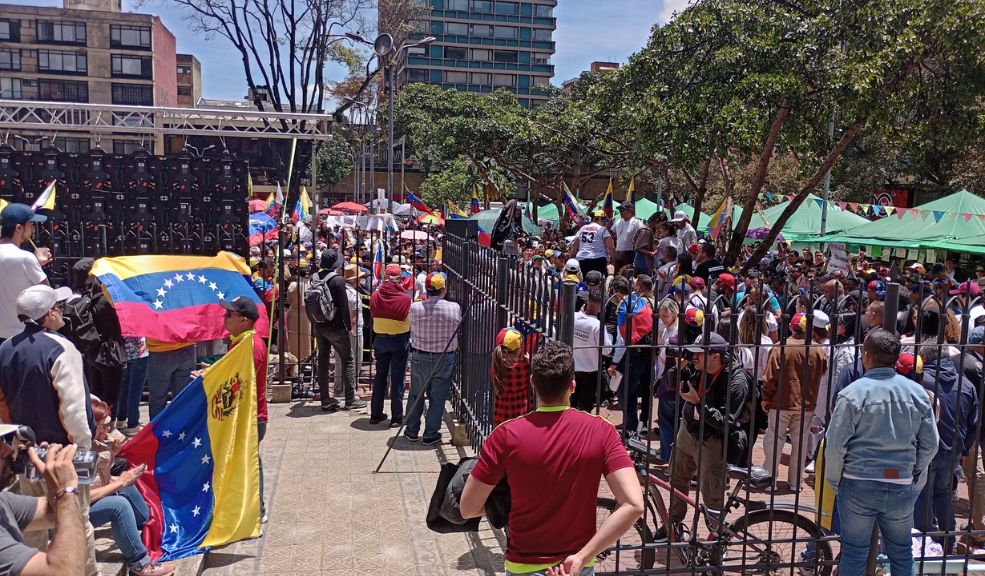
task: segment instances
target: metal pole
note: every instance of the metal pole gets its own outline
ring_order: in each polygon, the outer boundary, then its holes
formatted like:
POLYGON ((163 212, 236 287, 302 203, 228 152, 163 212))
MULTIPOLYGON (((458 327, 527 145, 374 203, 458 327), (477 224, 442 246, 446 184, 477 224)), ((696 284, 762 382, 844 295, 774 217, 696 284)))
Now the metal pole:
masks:
POLYGON ((895 334, 897 333, 897 318, 899 310, 899 298, 900 284, 891 282, 886 284, 886 295, 884 305, 884 312, 883 327, 887 330, 895 334))
POLYGON ((311 176, 310 180, 312 188, 312 192, 315 196, 314 200, 315 212, 317 213, 318 209, 322 206, 322 196, 317 185, 317 163, 316 159, 318 148, 318 143, 313 140, 311 150, 311 176))
MULTIPOLYGON (((371 205, 375 205, 377 199, 377 195, 375 173, 375 156, 374 143, 376 135, 375 134, 375 118, 370 125, 370 130, 371 136, 369 142, 369 179, 369 186, 368 190, 369 194, 369 201, 371 205)), ((378 213, 379 209, 375 212, 378 213)))
MULTIPOLYGON (((823 203, 821 207, 821 213, 820 234, 826 234, 826 229, 828 206, 830 191, 831 170, 830 169, 825 172, 823 179, 823 191, 822 195, 823 203)), ((833 139, 835 124, 835 112, 833 111, 829 121, 828 128, 829 141, 833 139)))
POLYGON ((394 106, 393 102, 395 97, 395 67, 392 62, 388 62, 386 72, 388 87, 387 103, 388 129, 388 148, 386 156, 388 165, 387 168, 387 188, 386 192, 387 204, 387 213, 392 213, 393 189, 393 183, 394 173, 393 169, 394 149, 395 145, 394 140, 394 106))
POLYGON ((567 281, 562 284, 561 298, 562 298, 559 339, 570 346, 573 346, 574 322, 575 310, 577 291, 577 282, 567 281))

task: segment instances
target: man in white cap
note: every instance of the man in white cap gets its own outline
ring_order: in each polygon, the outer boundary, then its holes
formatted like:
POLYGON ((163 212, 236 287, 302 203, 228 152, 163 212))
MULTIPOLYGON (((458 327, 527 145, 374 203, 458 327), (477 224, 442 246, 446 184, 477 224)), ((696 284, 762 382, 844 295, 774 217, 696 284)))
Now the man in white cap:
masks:
POLYGON ((682 247, 685 252, 689 252, 691 246, 697 243, 697 233, 689 221, 688 217, 684 211, 678 210, 670 221, 677 227, 677 236, 681 243, 682 247))
POLYGON ((0 214, 0 273, 4 281, 0 283, 0 342, 13 336, 21 331, 24 325, 16 319, 15 301, 24 289, 34 285, 47 283, 47 278, 41 267, 51 261, 50 251, 46 248, 38 248, 34 254, 21 249, 21 245, 31 239, 35 226, 48 220, 45 216, 36 214, 31 208, 23 204, 13 203, 6 206, 0 214))
MULTIPOLYGON (((74 444, 81 450, 90 450, 95 429, 88 386, 84 378, 82 356, 73 343, 56 331, 64 327, 63 306, 73 292, 65 287, 55 289, 45 285, 27 287, 16 299, 16 315, 24 329, 0 345, 0 420, 28 426, 34 430, 38 442, 63 445, 74 444)), ((93 532, 88 519, 89 502, 87 488, 81 487, 80 492, 87 543, 86 575, 96 574, 93 532)), ((30 482, 22 476, 19 489, 23 495, 44 496, 43 484, 30 482)), ((43 532, 27 533, 23 542, 40 549, 47 548, 47 534, 43 532)))

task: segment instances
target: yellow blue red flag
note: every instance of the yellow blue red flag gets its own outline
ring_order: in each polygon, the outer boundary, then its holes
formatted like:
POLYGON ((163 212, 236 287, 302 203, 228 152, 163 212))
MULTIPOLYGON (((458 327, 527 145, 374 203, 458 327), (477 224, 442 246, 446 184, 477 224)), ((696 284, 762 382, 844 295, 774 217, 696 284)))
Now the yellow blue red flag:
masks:
POLYGON ((728 198, 725 198, 717 210, 712 216, 709 222, 709 226, 710 234, 713 239, 717 238, 724 220, 724 216, 727 214, 726 209, 728 202, 728 198))
POLYGON ((459 207, 453 201, 448 201, 447 206, 447 214, 450 219, 467 219, 468 215, 459 207))
POLYGON ((150 518, 143 528, 142 540, 154 560, 170 561, 208 551, 212 548, 260 536, 260 494, 257 425, 257 399, 252 338, 244 338, 232 350, 184 388, 166 408, 125 445, 120 454, 133 466, 146 465, 148 470, 137 480, 137 487, 150 509, 150 518))
POLYGON ((313 204, 305 187, 302 185, 299 198, 292 214, 292 221, 296 224, 299 220, 303 222, 311 213, 311 209, 313 204))
POLYGON ((605 213, 606 217, 611 219, 613 215, 613 184, 611 178, 610 178, 603 202, 602 204, 604 213, 605 213))
POLYGON ((105 288, 119 319, 123 336, 147 337, 164 342, 198 342, 222 338, 226 335, 224 324, 225 309, 218 302, 244 296, 257 302, 261 315, 255 326, 260 333, 265 333, 269 326, 266 309, 250 283, 251 272, 244 258, 229 252, 220 252, 214 257, 148 255, 101 258, 95 261, 91 272, 105 288))
POLYGON ((36 211, 41 209, 46 210, 55 210, 56 194, 56 188, 54 179, 50 184, 43 190, 32 205, 32 210, 36 211))
POLYGON ((635 177, 632 177, 629 184, 627 194, 627 198, 633 205, 638 201, 635 184, 635 177))
POLYGON ((470 214, 475 214, 481 211, 480 204, 478 194, 477 187, 474 183, 471 190, 470 209, 470 214))

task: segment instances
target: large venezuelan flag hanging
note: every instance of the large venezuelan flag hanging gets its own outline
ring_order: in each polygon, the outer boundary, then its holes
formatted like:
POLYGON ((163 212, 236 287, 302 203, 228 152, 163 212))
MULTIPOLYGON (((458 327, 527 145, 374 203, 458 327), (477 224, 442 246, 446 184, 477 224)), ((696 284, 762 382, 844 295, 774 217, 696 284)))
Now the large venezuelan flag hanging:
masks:
POLYGON ((261 316, 256 325, 258 332, 267 333, 269 325, 266 310, 250 283, 250 270, 244 259, 230 252, 220 252, 214 257, 148 255, 97 259, 91 272, 103 285, 117 313, 124 336, 147 337, 164 342, 199 342, 225 337, 224 320, 225 311, 219 304, 219 300, 231 300, 240 296, 251 298, 258 304, 261 316))
POLYGON ((226 355, 185 387, 165 409, 124 446, 121 454, 132 466, 147 465, 147 471, 136 482, 150 509, 150 519, 143 528, 143 540, 152 558, 169 561, 205 552, 212 547, 260 536, 259 461, 256 419, 257 407, 252 338, 245 338, 226 355))

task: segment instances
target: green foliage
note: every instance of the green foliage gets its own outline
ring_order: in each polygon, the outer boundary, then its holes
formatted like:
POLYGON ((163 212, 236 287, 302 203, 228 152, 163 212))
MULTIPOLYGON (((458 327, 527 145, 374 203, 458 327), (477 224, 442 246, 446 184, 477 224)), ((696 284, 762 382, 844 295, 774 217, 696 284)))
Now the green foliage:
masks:
POLYGON ((443 207, 446 202, 453 202, 459 207, 467 210, 466 206, 470 198, 469 163, 465 158, 458 158, 442 171, 430 173, 422 183, 420 192, 422 200, 429 206, 436 209, 443 207))
POLYGON ((316 157, 316 167, 319 182, 333 186, 352 173, 354 160, 350 146, 344 139, 337 137, 332 140, 320 143, 316 157))

